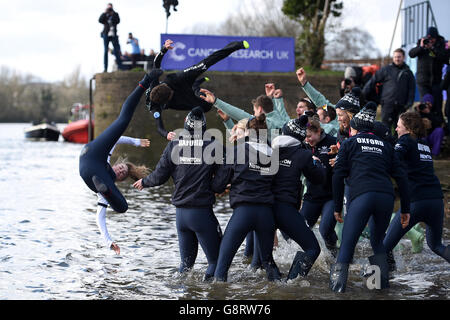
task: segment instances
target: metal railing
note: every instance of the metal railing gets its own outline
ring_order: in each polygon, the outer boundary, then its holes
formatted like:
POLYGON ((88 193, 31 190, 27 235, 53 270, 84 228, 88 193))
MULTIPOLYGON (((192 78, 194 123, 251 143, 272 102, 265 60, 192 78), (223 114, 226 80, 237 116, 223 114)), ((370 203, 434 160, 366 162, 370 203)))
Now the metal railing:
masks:
POLYGON ((406 7, 402 9, 403 21, 402 48, 404 48, 411 44, 415 44, 417 41, 419 39, 426 35, 428 27, 437 27, 436 21, 432 9, 431 5, 429 1, 424 1, 419 3, 406 7))

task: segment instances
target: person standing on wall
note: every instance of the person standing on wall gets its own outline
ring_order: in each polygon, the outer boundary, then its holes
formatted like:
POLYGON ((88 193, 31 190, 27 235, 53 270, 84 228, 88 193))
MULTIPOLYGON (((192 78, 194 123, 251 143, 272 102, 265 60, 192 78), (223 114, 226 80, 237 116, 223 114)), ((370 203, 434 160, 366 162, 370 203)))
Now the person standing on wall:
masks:
POLYGON ((118 13, 113 9, 113 5, 109 2, 104 13, 102 13, 99 19, 99 23, 103 24, 104 28, 101 34, 104 44, 104 72, 107 72, 108 64, 108 50, 109 42, 112 42, 114 48, 113 52, 116 58, 119 70, 122 69, 121 58, 120 59, 121 52, 120 45, 118 39, 117 26, 120 22, 120 18, 118 13))

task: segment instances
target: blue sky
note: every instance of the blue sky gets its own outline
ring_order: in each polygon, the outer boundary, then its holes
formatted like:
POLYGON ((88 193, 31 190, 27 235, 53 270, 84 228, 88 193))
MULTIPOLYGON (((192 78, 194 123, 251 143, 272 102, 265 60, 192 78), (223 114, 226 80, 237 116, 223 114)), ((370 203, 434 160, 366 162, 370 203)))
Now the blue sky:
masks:
MULTIPOLYGON (((0 0, 0 65, 24 73, 30 73, 46 81, 57 81, 63 79, 79 66, 83 75, 87 78, 103 70, 103 45, 100 36, 102 26, 97 20, 109 1, 89 0, 68 1, 64 0, 0 0)), ((165 33, 166 25, 165 15, 161 0, 117 0, 111 1, 121 17, 121 22, 118 27, 121 46, 126 47, 125 43, 128 32, 132 32, 139 40, 141 46, 148 52, 149 48, 159 49, 160 34, 165 33)), ((364 28, 373 35, 377 45, 384 54, 388 49, 400 0, 344 0, 343 26, 349 27, 357 26, 364 28)), ((220 23, 237 10, 242 2, 251 2, 257 4, 259 0, 179 0, 178 12, 173 13, 169 20, 169 33, 186 33, 193 25, 220 23)), ((400 37, 397 42, 394 46, 400 46, 400 37)))

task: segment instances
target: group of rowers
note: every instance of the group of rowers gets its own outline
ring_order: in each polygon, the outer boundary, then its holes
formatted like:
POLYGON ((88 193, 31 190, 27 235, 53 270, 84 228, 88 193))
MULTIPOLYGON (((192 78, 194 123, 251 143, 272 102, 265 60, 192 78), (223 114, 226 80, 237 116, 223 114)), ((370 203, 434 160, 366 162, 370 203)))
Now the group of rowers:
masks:
POLYGON ((419 113, 408 111, 399 116, 396 131, 398 139, 394 139, 386 126, 376 120, 377 104, 370 102, 360 108, 360 88, 354 88, 333 105, 307 81, 305 69, 300 68, 296 73, 300 85, 308 97, 301 100, 297 107, 298 118, 291 119, 285 109, 282 91, 272 83, 265 84, 265 93, 252 100, 253 114, 248 113, 219 99, 210 91, 199 87, 208 78, 198 77, 211 66, 234 52, 249 47, 247 40, 232 42, 189 68, 169 75, 160 83, 162 57, 173 48, 172 40, 166 40, 154 63, 155 68, 146 74, 126 100, 117 119, 95 139, 85 146, 80 155, 79 172, 88 187, 98 195, 97 223, 108 246, 118 254, 121 248, 110 238, 105 221, 107 205, 117 212, 126 212, 128 203, 114 183, 130 177, 135 180, 134 187, 139 190, 164 184, 172 177, 174 184, 172 202, 176 209, 176 222, 181 260, 179 270, 182 274, 193 267, 200 243, 208 262, 204 280, 227 281, 229 268, 241 244, 246 240, 246 254, 252 255, 252 267, 265 269, 269 281, 282 280, 282 275, 272 255, 276 230, 280 230, 283 236, 296 242, 302 250, 296 253, 286 279, 306 277, 322 250, 312 229, 320 217, 319 231, 327 249, 337 261, 331 265, 329 287, 336 292, 345 292, 349 266, 352 261, 356 245, 365 228, 369 230, 373 255, 369 257, 370 264, 380 267, 381 288, 389 288, 389 272, 396 269, 392 251, 405 234, 415 243, 423 241, 423 234, 415 227, 420 221, 426 224, 426 241, 431 250, 450 263, 450 248, 442 243, 444 211, 443 195, 440 183, 434 172, 430 148, 423 140, 424 126, 419 113), (158 124, 158 132, 169 141, 155 169, 150 174, 146 168, 122 161, 110 166, 110 156, 116 144, 127 143, 148 148, 150 141, 122 136, 129 124, 141 98, 146 92, 146 105, 158 124), (208 135, 205 113, 213 108, 217 109, 230 133, 230 145, 208 135), (167 108, 188 111, 182 133, 167 132, 162 122, 162 111, 167 108), (229 200, 233 213, 223 234, 213 210, 216 196, 229 193, 229 200), (400 196, 400 209, 393 215, 395 194, 391 177, 396 183, 400 196))

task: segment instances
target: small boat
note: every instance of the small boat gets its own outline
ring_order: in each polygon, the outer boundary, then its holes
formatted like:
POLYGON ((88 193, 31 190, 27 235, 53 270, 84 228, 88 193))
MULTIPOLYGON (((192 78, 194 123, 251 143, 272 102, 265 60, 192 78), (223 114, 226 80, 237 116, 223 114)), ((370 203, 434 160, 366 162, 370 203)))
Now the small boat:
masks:
MULTIPOLYGON (((84 105, 77 103, 72 106, 71 111, 71 119, 68 125, 63 129, 62 135, 65 141, 76 143, 85 144, 89 142, 89 105, 84 105)), ((95 122, 91 121, 91 127, 93 131, 94 123, 95 122)))
POLYGON ((25 136, 25 138, 33 140, 54 141, 58 141, 60 135, 60 131, 57 126, 53 123, 50 124, 46 123, 39 123, 41 124, 36 124, 24 130, 25 136))

